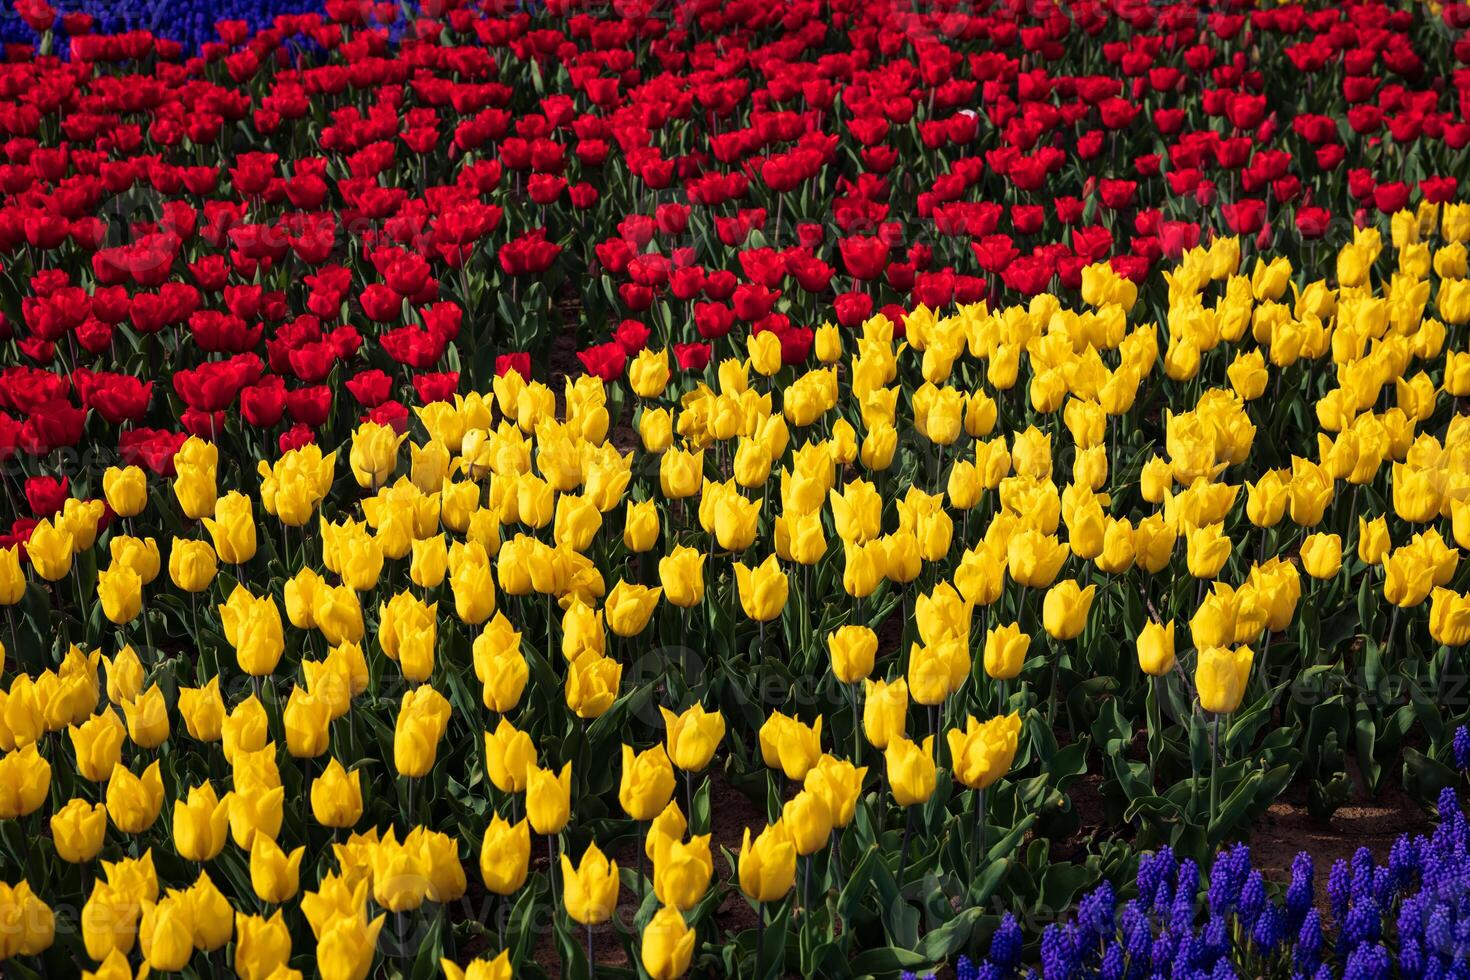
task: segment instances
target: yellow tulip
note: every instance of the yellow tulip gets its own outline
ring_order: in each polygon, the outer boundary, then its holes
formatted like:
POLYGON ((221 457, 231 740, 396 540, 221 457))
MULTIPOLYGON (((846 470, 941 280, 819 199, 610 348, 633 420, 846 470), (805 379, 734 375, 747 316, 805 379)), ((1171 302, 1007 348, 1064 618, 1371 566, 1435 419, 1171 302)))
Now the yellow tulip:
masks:
POLYGON ((526 810, 531 826, 538 834, 553 835, 560 833, 569 820, 571 805, 571 762, 564 764, 559 773, 549 769, 544 770, 534 765, 528 766, 526 785, 526 810))
POLYGON ((1004 716, 998 716, 982 723, 972 716, 968 717, 965 730, 951 729, 946 733, 956 779, 966 787, 978 790, 987 789, 1008 772, 1014 759, 1022 725, 1019 713, 1013 712, 1004 716))
POLYGON ((479 860, 482 877, 488 890, 499 895, 509 895, 520 889, 528 875, 530 844, 529 826, 524 819, 514 824, 507 823, 498 815, 494 815, 485 834, 479 860))
POLYGON ((757 902, 777 902, 790 892, 795 880, 796 862, 796 851, 788 830, 779 822, 770 825, 753 840, 748 826, 744 829, 738 864, 738 879, 741 890, 746 896, 757 902))
POLYGON ((104 804, 91 804, 81 799, 73 799, 64 806, 58 809, 50 819, 51 836, 58 856, 70 863, 77 864, 91 861, 100 851, 104 843, 107 819, 104 804))
POLYGON ((129 834, 139 834, 151 827, 158 815, 163 800, 163 785, 158 761, 154 760, 140 778, 120 763, 109 779, 105 795, 106 805, 109 816, 119 831, 129 834))
POLYGON ((720 711, 706 712, 701 704, 696 703, 679 715, 660 705, 660 710, 665 723, 668 756, 675 766, 687 772, 701 772, 707 767, 726 731, 725 721, 720 711))
POLYGON ((1214 714, 1227 714, 1235 711, 1243 700, 1253 660, 1253 651, 1247 645, 1236 648, 1206 647, 1199 651, 1194 678, 1201 708, 1214 714))
POLYGON ((1145 673, 1152 676, 1165 676, 1173 669, 1175 661, 1174 623, 1171 619, 1165 626, 1153 621, 1147 622, 1137 637, 1136 646, 1140 669, 1145 673))
POLYGON ((561 867, 564 886, 563 902, 568 915, 576 921, 585 925, 596 925, 609 919, 616 908, 619 887, 617 863, 607 859, 594 841, 583 854, 579 865, 575 867, 565 853, 561 857, 561 867))
POLYGON ((1049 589, 1043 602, 1043 623, 1048 634, 1057 640, 1070 640, 1081 634, 1086 624, 1087 618, 1096 590, 1096 585, 1089 585, 1083 590, 1075 580, 1065 580, 1049 589))
POLYGON ((229 564, 238 564, 249 561, 255 555, 257 548, 255 522, 250 498, 236 491, 231 491, 217 501, 213 516, 204 518, 203 523, 210 534, 219 560, 229 564))
POLYGON ((776 557, 773 553, 753 569, 740 562, 733 563, 742 608, 748 618, 758 622, 768 622, 778 617, 786 605, 788 590, 787 576, 780 568, 776 557))
POLYGON ((1337 574, 1341 567, 1342 559, 1341 537, 1337 534, 1316 533, 1307 537, 1301 546, 1300 554, 1303 568, 1311 577, 1318 579, 1327 579, 1337 574))
POLYGON ((356 771, 349 773, 336 758, 331 758, 319 776, 313 779, 310 790, 310 802, 313 816, 317 823, 325 827, 338 828, 349 828, 355 826, 362 815, 364 804, 361 785, 361 774, 356 771))
POLYGON ((907 684, 902 678, 892 682, 864 680, 863 731, 868 742, 879 750, 884 750, 894 739, 904 736, 909 701, 907 684))
POLYGON ((619 801, 625 813, 635 821, 651 821, 668 805, 675 787, 675 779, 670 758, 663 745, 656 745, 640 753, 625 743, 622 747, 621 779, 619 789, 619 801))
POLYGON ((853 684, 868 677, 872 672, 878 645, 877 635, 867 626, 847 625, 828 635, 827 642, 832 670, 839 681, 845 684, 853 684))
POLYGON ((885 763, 887 767, 890 790, 896 803, 904 807, 926 803, 934 790, 936 782, 936 769, 933 757, 933 736, 927 736, 920 746, 900 734, 889 742, 885 750, 885 763))

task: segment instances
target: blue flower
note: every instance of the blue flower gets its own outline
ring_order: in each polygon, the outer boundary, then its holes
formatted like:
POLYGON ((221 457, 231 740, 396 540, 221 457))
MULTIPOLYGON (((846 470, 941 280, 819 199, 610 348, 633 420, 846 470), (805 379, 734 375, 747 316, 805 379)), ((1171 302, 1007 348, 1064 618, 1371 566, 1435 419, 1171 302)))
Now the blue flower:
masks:
POLYGON ((988 958, 1002 973, 1009 973, 1019 962, 1024 939, 1021 928, 1013 915, 1006 913, 992 938, 988 958))
POLYGON ((1470 771, 1470 727, 1460 725, 1455 731, 1452 744, 1455 763, 1456 767, 1463 771, 1470 771))
POLYGON ((1314 862, 1307 852, 1299 852, 1293 860, 1291 881, 1286 894, 1286 926, 1289 931, 1294 931, 1300 928, 1301 924, 1313 902, 1314 876, 1314 862))

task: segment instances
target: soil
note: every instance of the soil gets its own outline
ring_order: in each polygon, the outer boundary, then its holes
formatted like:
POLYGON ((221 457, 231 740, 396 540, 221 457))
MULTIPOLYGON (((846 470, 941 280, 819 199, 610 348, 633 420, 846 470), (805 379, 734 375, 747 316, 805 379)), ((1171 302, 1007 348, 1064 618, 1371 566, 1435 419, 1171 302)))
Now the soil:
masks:
POLYGON ((1339 859, 1350 859, 1360 846, 1368 848, 1376 861, 1384 861, 1399 835, 1424 833, 1432 828, 1424 810, 1390 779, 1376 799, 1368 797, 1356 772, 1352 772, 1356 790, 1353 800, 1337 810, 1325 825, 1307 813, 1305 786, 1293 784, 1253 825, 1248 839, 1254 864, 1270 881, 1285 884, 1290 881, 1292 861, 1301 850, 1310 853, 1314 862, 1316 892, 1319 904, 1326 901, 1326 885, 1332 864, 1339 859))

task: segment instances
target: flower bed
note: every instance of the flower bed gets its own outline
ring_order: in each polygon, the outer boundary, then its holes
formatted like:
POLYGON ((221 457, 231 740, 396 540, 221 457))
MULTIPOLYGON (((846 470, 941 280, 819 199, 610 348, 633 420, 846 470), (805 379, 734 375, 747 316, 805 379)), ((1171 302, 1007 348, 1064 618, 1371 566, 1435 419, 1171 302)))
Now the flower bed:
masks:
POLYGON ((1440 975, 1457 963, 1464 825, 1450 787, 1464 784, 1470 528, 1469 204, 1461 202, 1470 6, 1203 9, 1193 6, 628 5, 360 4, 216 25, 217 40, 98 34, 33 0, 16 7, 38 37, 0 66, 0 448, 8 506, 0 547, 0 954, 7 976, 160 973, 283 975, 873 975, 1040 967, 1046 977, 1162 970, 1440 975), (1268 882, 1234 845, 1285 795, 1325 825, 1345 802, 1388 790, 1442 816, 1436 836, 1334 870, 1327 913, 1307 912, 1310 881, 1268 882), (1203 896, 1196 870, 1220 850, 1203 896))

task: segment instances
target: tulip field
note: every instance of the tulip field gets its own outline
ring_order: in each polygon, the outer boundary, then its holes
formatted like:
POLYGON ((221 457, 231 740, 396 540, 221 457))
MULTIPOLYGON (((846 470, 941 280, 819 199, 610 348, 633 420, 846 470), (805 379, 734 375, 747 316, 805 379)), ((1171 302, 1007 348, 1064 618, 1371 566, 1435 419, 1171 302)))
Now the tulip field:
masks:
POLYGON ((1470 563, 1470 3, 1094 0, 180 0, 4 0, 0 30, 0 977, 325 978, 983 978, 1470 978, 1470 563))

